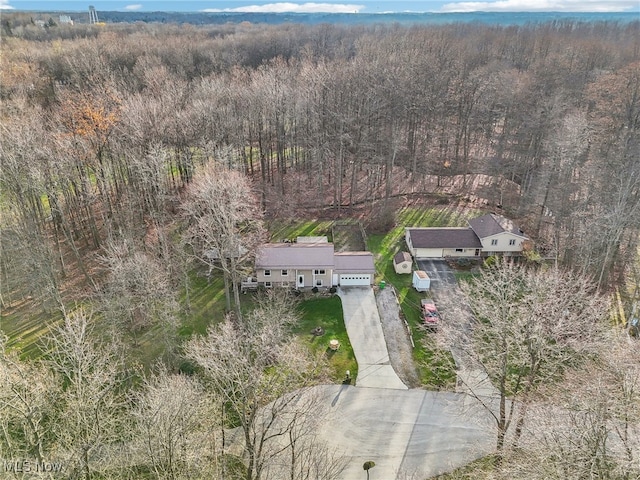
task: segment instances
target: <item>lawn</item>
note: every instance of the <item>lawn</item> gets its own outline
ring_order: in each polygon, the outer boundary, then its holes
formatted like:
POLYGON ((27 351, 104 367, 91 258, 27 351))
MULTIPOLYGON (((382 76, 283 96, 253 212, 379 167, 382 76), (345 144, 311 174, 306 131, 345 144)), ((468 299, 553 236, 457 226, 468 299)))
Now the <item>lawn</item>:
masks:
POLYGON ((295 221, 296 220, 282 221, 275 220, 270 222, 266 225, 270 235, 270 241, 275 242, 280 242, 286 239, 293 240, 299 236, 327 236, 330 242, 332 241, 331 234, 332 221, 313 220, 295 221))
POLYGON ((309 346, 314 353, 324 353, 329 363, 332 375, 332 379, 338 382, 344 380, 346 370, 350 371, 352 378, 357 376, 357 363, 346 330, 343 317, 343 312, 340 298, 336 295, 329 297, 318 297, 305 300, 300 304, 301 319, 295 329, 295 333, 309 346), (340 342, 340 347, 337 351, 333 351, 328 348, 329 340, 336 339, 340 342), (324 335, 316 336, 311 333, 316 327, 321 327, 324 331, 324 335))
POLYGON ((414 359, 419 368, 422 384, 434 388, 450 388, 455 380, 455 373, 449 367, 452 360, 447 352, 437 351, 430 340, 428 332, 421 328, 420 307, 420 300, 424 295, 411 287, 411 275, 396 273, 393 267, 393 257, 396 253, 407 249, 404 238, 404 227, 426 227, 461 226, 466 223, 466 217, 454 210, 434 208, 407 208, 398 212, 396 217, 397 221, 396 227, 386 234, 377 234, 369 235, 367 239, 368 249, 373 253, 376 267, 376 284, 383 280, 387 283, 393 285, 396 291, 402 312, 411 329, 416 347, 414 351, 414 359))

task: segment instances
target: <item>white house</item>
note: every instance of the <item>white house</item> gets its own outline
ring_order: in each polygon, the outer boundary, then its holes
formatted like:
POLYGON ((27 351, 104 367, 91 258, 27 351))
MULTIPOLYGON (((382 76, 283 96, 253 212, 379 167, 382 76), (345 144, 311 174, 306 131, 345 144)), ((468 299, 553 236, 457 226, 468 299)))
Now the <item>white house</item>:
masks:
POLYGON ((417 259, 455 257, 478 257, 498 254, 507 256, 520 254, 523 249, 523 244, 528 238, 510 219, 494 214, 487 214, 471 220, 468 227, 405 228, 405 241, 413 257, 417 259))
POLYGON ((523 242, 529 239, 524 232, 509 219, 495 214, 488 214, 469 221, 470 228, 475 232, 482 244, 482 250, 484 255, 492 255, 496 254, 507 255, 512 255, 521 253, 523 249, 523 242))

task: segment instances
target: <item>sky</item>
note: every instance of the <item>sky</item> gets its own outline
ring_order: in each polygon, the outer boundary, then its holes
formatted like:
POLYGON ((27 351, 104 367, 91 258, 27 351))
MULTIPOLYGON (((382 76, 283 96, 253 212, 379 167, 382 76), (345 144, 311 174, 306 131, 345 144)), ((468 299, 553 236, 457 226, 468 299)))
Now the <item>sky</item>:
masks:
POLYGON ((298 1, 258 0, 0 0, 0 10, 80 11, 88 10, 90 4, 95 6, 97 11, 152 11, 195 12, 199 11, 218 12, 264 12, 282 13, 287 12, 310 13, 374 13, 397 12, 466 12, 479 11, 502 12, 636 12, 640 12, 640 0, 484 0, 472 1, 450 0, 319 0, 314 2, 298 1))

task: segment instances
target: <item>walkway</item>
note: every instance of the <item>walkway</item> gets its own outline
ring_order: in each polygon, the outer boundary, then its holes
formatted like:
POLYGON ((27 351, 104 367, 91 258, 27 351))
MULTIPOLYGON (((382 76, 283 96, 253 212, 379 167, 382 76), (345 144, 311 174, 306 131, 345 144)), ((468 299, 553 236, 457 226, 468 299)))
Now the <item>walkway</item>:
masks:
POLYGON ((364 387, 398 389, 407 389, 406 385, 402 382, 391 366, 375 298, 372 287, 352 287, 350 288, 339 288, 338 293, 341 299, 346 328, 358 365, 358 373, 355 385, 359 387, 364 387))

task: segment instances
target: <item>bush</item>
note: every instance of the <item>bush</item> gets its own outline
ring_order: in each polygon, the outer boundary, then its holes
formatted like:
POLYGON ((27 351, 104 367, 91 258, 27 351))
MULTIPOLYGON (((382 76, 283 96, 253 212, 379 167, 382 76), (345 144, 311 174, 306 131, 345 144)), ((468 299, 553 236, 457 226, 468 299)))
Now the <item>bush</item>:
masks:
POLYGON ((470 266, 471 262, 468 258, 458 258, 456 262, 457 266, 460 267, 464 268, 470 266))

